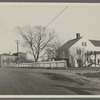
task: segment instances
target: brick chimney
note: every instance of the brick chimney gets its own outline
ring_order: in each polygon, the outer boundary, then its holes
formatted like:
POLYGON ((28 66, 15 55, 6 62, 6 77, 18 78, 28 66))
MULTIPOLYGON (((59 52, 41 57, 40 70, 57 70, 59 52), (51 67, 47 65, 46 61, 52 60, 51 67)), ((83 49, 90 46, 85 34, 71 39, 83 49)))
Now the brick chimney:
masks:
POLYGON ((79 39, 80 37, 80 33, 76 33, 76 38, 79 39))

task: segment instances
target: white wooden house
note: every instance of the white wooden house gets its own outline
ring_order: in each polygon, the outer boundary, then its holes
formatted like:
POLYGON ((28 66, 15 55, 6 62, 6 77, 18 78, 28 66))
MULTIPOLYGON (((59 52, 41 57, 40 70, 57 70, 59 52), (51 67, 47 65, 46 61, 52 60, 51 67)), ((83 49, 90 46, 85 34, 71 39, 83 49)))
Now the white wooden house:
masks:
POLYGON ((58 58, 67 60, 68 64, 70 64, 70 66, 81 67, 79 66, 86 66, 91 63, 91 65, 95 64, 95 66, 100 63, 100 41, 96 40, 91 40, 87 39, 84 37, 80 37, 80 33, 78 33, 77 32, 76 37, 77 38, 70 40, 63 45, 56 51, 56 55, 58 58), (80 64, 81 61, 81 65, 80 64))

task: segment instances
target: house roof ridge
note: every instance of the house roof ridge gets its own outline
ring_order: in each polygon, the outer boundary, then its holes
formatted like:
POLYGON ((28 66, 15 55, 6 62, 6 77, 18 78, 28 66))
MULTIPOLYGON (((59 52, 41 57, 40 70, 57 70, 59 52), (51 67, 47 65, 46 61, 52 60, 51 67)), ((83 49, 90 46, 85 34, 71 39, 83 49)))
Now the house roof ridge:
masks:
POLYGON ((68 42, 75 40, 78 40, 82 38, 81 36, 80 38, 76 39, 78 38, 71 39, 64 43, 62 46, 68 42))
POLYGON ((89 38, 89 40, 94 46, 99 47, 100 47, 100 40, 90 40, 89 38))
POLYGON ((100 41, 100 40, 99 40, 87 39, 90 41, 100 41))
POLYGON ((61 46, 58 50, 58 51, 61 50, 68 49, 78 41, 83 37, 79 37, 81 38, 75 38, 68 41, 61 46))

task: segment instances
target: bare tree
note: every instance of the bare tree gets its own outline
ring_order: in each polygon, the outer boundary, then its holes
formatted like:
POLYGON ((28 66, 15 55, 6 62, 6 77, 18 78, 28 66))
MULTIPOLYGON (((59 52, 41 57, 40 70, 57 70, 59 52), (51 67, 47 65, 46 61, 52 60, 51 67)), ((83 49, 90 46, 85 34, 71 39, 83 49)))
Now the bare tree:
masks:
POLYGON ((76 51, 77 57, 76 57, 78 65, 78 67, 83 67, 86 62, 87 59, 86 58, 85 52, 86 53, 85 49, 81 49, 77 48, 76 51))
POLYGON ((54 32, 55 34, 54 30, 50 30, 45 28, 46 27, 38 26, 33 27, 28 25, 24 27, 17 27, 16 29, 17 31, 23 38, 25 46, 28 47, 29 51, 29 53, 33 55, 35 62, 37 62, 40 56, 42 57, 45 53, 44 50, 53 39, 54 37, 54 32), (43 55, 41 55, 42 53, 43 55))
MULTIPOLYGON (((87 59, 86 54, 85 56, 86 50, 83 48, 75 48, 74 52, 70 52, 69 50, 69 59, 70 67, 78 66, 79 67, 83 67, 85 64, 87 59)), ((74 48, 73 47, 73 49, 74 49, 74 48)))
POLYGON ((22 56, 18 57, 16 57, 16 59, 12 62, 17 63, 23 63, 27 62, 27 58, 22 56))
POLYGON ((71 54, 70 50, 69 52, 68 50, 68 56, 69 60, 68 64, 69 62, 69 67, 74 67, 75 65, 75 55, 71 54))
POLYGON ((54 43, 49 44, 47 48, 46 47, 46 52, 48 56, 48 61, 50 59, 51 60, 56 59, 56 51, 59 47, 60 48, 61 45, 58 39, 56 37, 53 42, 54 43))

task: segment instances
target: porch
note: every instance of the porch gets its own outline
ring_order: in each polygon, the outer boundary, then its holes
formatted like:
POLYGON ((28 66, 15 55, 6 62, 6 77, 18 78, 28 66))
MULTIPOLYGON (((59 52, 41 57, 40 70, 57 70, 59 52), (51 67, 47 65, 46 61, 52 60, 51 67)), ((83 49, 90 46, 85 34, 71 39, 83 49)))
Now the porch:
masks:
POLYGON ((100 67, 100 51, 89 51, 91 52, 87 52, 85 55, 87 56, 87 60, 88 66, 90 63, 91 67, 100 67))

